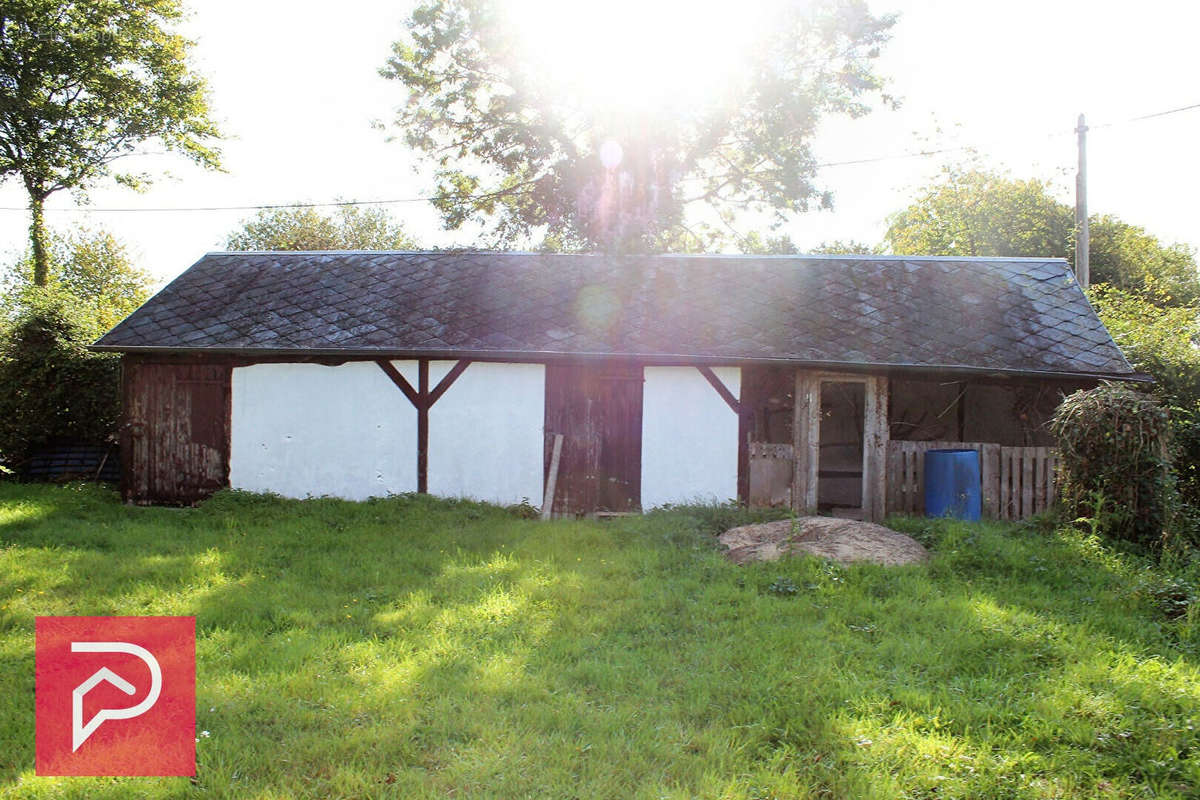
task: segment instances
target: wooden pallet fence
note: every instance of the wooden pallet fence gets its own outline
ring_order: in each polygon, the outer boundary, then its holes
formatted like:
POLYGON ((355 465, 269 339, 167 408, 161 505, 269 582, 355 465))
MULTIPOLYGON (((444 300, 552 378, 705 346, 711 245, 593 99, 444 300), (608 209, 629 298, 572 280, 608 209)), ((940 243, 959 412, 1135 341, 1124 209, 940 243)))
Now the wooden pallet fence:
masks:
POLYGON ((924 454, 930 449, 974 449, 980 454, 982 502, 983 516, 995 519, 1023 519, 1045 510, 1053 501, 1058 460, 1056 450, 1044 447, 1005 447, 992 443, 971 443, 940 441, 921 442, 893 441, 888 445, 887 512, 920 515, 924 513, 924 454))
POLYGON ((1057 451, 1047 447, 1003 447, 1000 451, 999 485, 1001 500, 999 519, 1026 519, 1049 508, 1054 502, 1059 459, 1057 451))

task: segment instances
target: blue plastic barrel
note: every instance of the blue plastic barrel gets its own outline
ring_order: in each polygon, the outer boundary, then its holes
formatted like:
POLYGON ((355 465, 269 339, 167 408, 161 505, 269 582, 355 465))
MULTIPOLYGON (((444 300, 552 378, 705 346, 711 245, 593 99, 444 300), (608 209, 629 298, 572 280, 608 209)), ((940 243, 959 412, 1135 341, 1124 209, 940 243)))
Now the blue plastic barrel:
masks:
POLYGON ((969 521, 978 521, 981 517, 981 475, 978 451, 968 449, 926 450, 924 462, 924 495, 926 517, 948 517, 969 521))

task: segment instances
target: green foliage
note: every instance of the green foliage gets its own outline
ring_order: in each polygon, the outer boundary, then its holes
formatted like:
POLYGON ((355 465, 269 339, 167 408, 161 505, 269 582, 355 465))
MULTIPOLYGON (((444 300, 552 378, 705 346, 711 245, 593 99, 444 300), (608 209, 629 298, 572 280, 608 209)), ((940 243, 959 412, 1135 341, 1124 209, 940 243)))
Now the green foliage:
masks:
POLYGON ((416 243, 384 209, 355 206, 340 206, 334 215, 326 215, 312 208, 276 209, 260 211, 256 216, 243 221, 238 229, 228 236, 225 247, 229 250, 244 251, 274 250, 281 251, 332 250, 403 250, 416 248, 416 243))
MULTIPOLYGON (((906 255, 988 256, 999 257, 1063 257, 1074 263, 1074 210, 1057 198, 1054 183, 1036 179, 1022 180, 975 167, 950 166, 938 181, 922 189, 913 204, 891 216, 883 246, 891 253, 906 255)), ((1110 216, 1091 217, 1090 270, 1092 284, 1106 283, 1127 291, 1153 294, 1169 305, 1190 305, 1200 298, 1200 286, 1195 253, 1183 245, 1166 246, 1140 228, 1110 216)))
POLYGON ((1134 226, 1108 215, 1092 217, 1090 227, 1089 265, 1091 282, 1095 284, 1107 284, 1127 292, 1144 294, 1160 306, 1195 306, 1200 300, 1200 279, 1197 275, 1196 253, 1190 248, 1181 244, 1166 246, 1139 226, 1134 226))
POLYGON ((916 201, 890 218, 884 242, 890 252, 903 255, 989 256, 1002 257, 1035 256, 1068 257, 1074 223, 1073 210, 1054 198, 1051 184, 1037 179, 1017 180, 991 171, 952 168, 945 169, 939 181, 921 190, 916 201))
MULTIPOLYGON (((486 225, 496 244, 507 245, 545 234, 555 249, 658 250, 677 237, 691 207, 710 207, 719 213, 750 208, 771 212, 778 218, 831 203, 829 194, 816 186, 812 140, 819 120, 826 114, 862 115, 876 96, 890 103, 871 67, 895 19, 872 16, 863 0, 771 4, 722 86, 710 86, 698 99, 679 102, 688 86, 662 86, 663 102, 636 103, 618 89, 593 93, 571 81, 570 64, 547 70, 537 56, 554 42, 529 41, 534 34, 498 0, 425 0, 411 13, 406 39, 396 43, 382 75, 399 82, 409 93, 394 122, 402 139, 425 156, 435 172, 435 203, 448 229, 476 221, 486 225)), ((654 29, 658 41, 635 47, 612 40, 601 61, 589 65, 599 74, 636 74, 642 84, 666 79, 653 66, 671 41, 687 41, 683 32, 654 29)), ((574 29, 540 35, 587 39, 587 32, 574 29)), ((679 14, 711 14, 714 7, 680 8, 679 14)), ((540 12, 539 22, 556 17, 553 3, 540 12)), ((616 11, 596 10, 597 25, 616 11)), ((564 56, 589 60, 591 50, 564 56)), ((640 33, 633 18, 625 37, 640 33)), ((694 74, 683 81, 694 87, 694 74)))
POLYGON ((1168 456, 1169 427, 1167 413, 1152 396, 1118 385, 1104 384, 1094 389, 1076 392, 1064 399, 1051 422, 1051 430, 1058 442, 1062 464, 1061 495, 1069 516, 1103 521, 1099 526, 1107 535, 1155 550, 1163 546, 1175 489, 1168 456))
POLYGON ((1069 529, 1033 534, 1008 525, 912 522, 928 528, 933 557, 928 565, 839 567, 806 556, 740 567, 725 561, 691 510, 600 521, 522 521, 495 507, 409 495, 362 503, 221 493, 197 509, 131 508, 98 487, 0 485, 0 654, 0 794, 31 798, 445 797, 750 798, 1002 798, 1006 800, 1195 797, 1200 780, 1200 661, 1186 619, 1171 619, 1138 587, 1160 569, 1069 529), (34 775, 34 617, 84 614, 196 616, 198 774, 195 778, 55 778, 34 775), (775 580, 798 587, 785 597, 767 591, 775 580))
POLYGON ((76 310, 60 296, 48 295, 30 299, 26 308, 0 344, 0 385, 6 388, 0 395, 0 459, 10 465, 20 465, 39 447, 60 441, 102 443, 114 434, 119 416, 119 357, 89 353, 85 348, 92 320, 79 318, 76 310))
POLYGON ((793 580, 787 577, 778 577, 770 583, 767 588, 767 592, 782 596, 795 596, 799 591, 799 589, 793 580))
POLYGON ((28 257, 11 264, 0 280, 5 292, 3 310, 10 320, 21 315, 27 306, 49 296, 58 296, 63 304, 73 308, 72 315, 83 341, 90 342, 117 324, 146 300, 155 281, 151 275, 133 262, 126 246, 107 231, 81 228, 65 233, 51 233, 48 244, 49 285, 44 288, 34 286, 34 266, 28 257))
POLYGON ((1098 285, 1091 288, 1090 297, 1099 315, 1134 367, 1153 376, 1155 381, 1152 391, 1167 409, 1170 417, 1172 459, 1182 500, 1200 509, 1200 348, 1200 310, 1195 306, 1172 305, 1174 299, 1159 292, 1134 293, 1108 285, 1098 285))
MULTIPOLYGON (((110 172, 112 163, 149 141, 207 167, 219 166, 218 154, 210 142, 219 134, 209 115, 205 82, 191 70, 187 57, 192 43, 172 30, 183 14, 178 0, 91 0, 82 3, 63 0, 23 0, 3 4, 0 22, 0 177, 19 177, 28 195, 32 214, 31 235, 35 285, 45 286, 48 273, 42 207, 47 196, 63 189, 82 191, 110 172)), ((146 174, 117 174, 117 180, 135 187, 146 184, 146 174)))

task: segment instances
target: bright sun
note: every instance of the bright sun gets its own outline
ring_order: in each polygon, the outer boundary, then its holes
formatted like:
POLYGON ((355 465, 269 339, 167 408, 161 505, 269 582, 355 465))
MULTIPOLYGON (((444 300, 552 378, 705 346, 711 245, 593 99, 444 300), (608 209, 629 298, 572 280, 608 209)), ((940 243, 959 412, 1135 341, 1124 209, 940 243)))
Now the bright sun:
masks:
POLYGON ((733 89, 744 65, 780 3, 761 0, 712 2, 708 0, 610 0, 599 2, 577 2, 573 0, 507 0, 508 18, 522 47, 522 62, 560 91, 608 109, 680 111, 733 89))

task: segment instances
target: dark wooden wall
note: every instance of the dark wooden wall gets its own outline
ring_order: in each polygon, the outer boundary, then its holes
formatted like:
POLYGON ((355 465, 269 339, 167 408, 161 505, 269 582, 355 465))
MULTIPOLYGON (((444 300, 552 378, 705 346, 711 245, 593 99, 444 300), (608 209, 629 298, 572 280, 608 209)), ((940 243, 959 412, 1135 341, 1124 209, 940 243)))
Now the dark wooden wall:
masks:
POLYGON ((589 365, 548 365, 546 369, 546 465, 550 463, 550 451, 556 433, 564 436, 553 508, 556 514, 590 513, 595 511, 626 512, 640 508, 641 480, 643 374, 641 364, 614 363, 589 365))
POLYGON ((123 359, 122 496, 126 501, 141 504, 192 504, 228 485, 231 405, 231 363, 179 360, 158 360, 128 355, 123 359))

